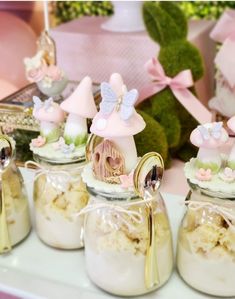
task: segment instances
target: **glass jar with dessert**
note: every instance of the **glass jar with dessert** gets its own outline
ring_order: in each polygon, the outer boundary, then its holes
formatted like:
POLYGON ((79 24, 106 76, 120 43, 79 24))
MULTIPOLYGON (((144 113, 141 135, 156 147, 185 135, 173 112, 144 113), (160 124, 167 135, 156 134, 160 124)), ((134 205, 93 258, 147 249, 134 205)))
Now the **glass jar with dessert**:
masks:
MULTIPOLYGON (((34 180, 34 196, 35 218, 36 231, 40 239, 45 243, 53 247, 63 249, 74 249, 83 247, 83 217, 76 214, 86 206, 89 197, 85 185, 82 181, 81 176, 81 172, 85 164, 84 159, 76 162, 64 163, 59 164, 55 162, 38 156, 34 156, 36 163, 35 165, 38 167, 34 180)), ((34 163, 30 162, 31 166, 34 163)))
POLYGON ((185 202, 187 209, 180 228, 178 238, 177 261, 177 265, 179 273, 186 283, 198 290, 205 293, 221 297, 226 296, 235 296, 235 287, 233 278, 235 274, 235 187, 235 178, 234 171, 228 166, 228 158, 220 153, 217 149, 228 139, 228 135, 222 126, 222 123, 210 123, 199 127, 192 132, 191 137, 191 142, 200 148, 197 158, 192 158, 185 166, 185 174, 190 187, 190 191, 185 202))
POLYGON ((1 184, 0 197, 1 195, 0 204, 0 254, 10 251, 12 247, 20 242, 29 234, 31 226, 29 212, 28 200, 22 176, 15 164, 14 160, 15 150, 15 144, 14 140, 4 135, 0 135, 0 166, 1 184))
POLYGON ((39 99, 34 97, 34 107, 33 114, 36 119, 40 121, 40 136, 31 141, 30 148, 34 155, 34 161, 27 161, 26 166, 33 165, 37 168, 34 180, 34 192, 35 218, 36 230, 39 237, 43 242, 51 246, 62 249, 75 249, 83 247, 84 221, 84 217, 77 214, 86 206, 89 197, 85 185, 82 181, 81 176, 81 172, 85 164, 85 146, 88 133, 86 119, 92 117, 96 112, 96 108, 92 92, 92 83, 90 77, 85 77, 80 83, 73 93, 59 105, 50 98, 44 102, 39 99), (67 122, 63 123, 66 111, 68 113, 67 122))
POLYGON ((87 158, 89 162, 84 168, 82 175, 83 180, 86 184, 90 197, 89 204, 81 212, 85 217, 85 255, 87 272, 91 280, 98 286, 109 293, 121 296, 137 296, 157 289, 165 283, 171 275, 173 264, 173 257, 171 231, 164 202, 158 190, 163 174, 163 160, 157 153, 150 153, 138 159, 133 135, 144 129, 145 124, 142 118, 133 107, 137 94, 137 90, 127 91, 119 74, 113 74, 110 79, 110 83, 101 83, 101 89, 102 101, 100 105, 100 110, 94 118, 90 129, 92 133, 87 145, 87 158), (128 96, 131 101, 130 112, 125 118, 121 101, 125 101, 128 96), (109 95, 113 100, 112 107, 106 107, 106 101, 109 95), (120 104, 114 100, 120 96, 120 104))

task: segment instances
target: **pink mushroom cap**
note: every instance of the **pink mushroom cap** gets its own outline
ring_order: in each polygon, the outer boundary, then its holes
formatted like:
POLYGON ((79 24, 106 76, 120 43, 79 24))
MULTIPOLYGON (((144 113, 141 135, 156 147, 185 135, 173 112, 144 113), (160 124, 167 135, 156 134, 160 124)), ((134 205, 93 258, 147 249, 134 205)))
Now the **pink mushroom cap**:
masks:
POLYGON ((36 119, 40 121, 51 122, 56 123, 60 123, 64 120, 65 116, 65 114, 58 104, 53 102, 50 107, 46 109, 45 106, 43 106, 37 110, 35 110, 33 114, 36 119))
MULTIPOLYGON (((132 114, 129 119, 125 120, 122 119, 120 113, 115 108, 109 116, 105 116, 99 111, 94 118, 91 125, 90 130, 93 133, 98 136, 106 138, 117 137, 122 137, 131 136, 135 135, 144 130, 146 125, 144 119, 134 110, 132 114)), ((121 75, 117 73, 113 73, 110 77, 109 83, 112 87, 113 91, 116 93, 117 97, 121 95, 126 88, 123 82, 121 75)))
POLYGON ((93 95, 92 90, 92 81, 90 77, 87 76, 83 78, 83 79, 73 93, 66 99, 61 103, 60 107, 65 111, 68 113, 74 114, 80 116, 84 118, 93 118, 97 112, 97 109, 95 104, 93 95))
POLYGON ((124 84, 123 80, 120 74, 118 73, 113 73, 110 77, 110 78, 109 82, 112 87, 112 88, 118 97, 122 92, 122 89, 124 84))
POLYGON ((197 147, 202 148, 207 148, 209 149, 218 148, 225 144, 228 140, 229 137, 227 132, 222 126, 220 133, 218 134, 214 134, 214 135, 211 133, 214 125, 216 123, 208 123, 203 125, 207 131, 208 128, 208 136, 205 138, 201 132, 198 128, 199 126, 193 130, 190 136, 190 139, 191 143, 197 147))
POLYGON ((235 116, 232 117, 228 120, 227 125, 234 133, 235 131, 235 116))
POLYGON ((143 131, 146 125, 145 122, 141 116, 135 111, 134 111, 132 116, 127 120, 122 120, 118 111, 114 110, 109 116, 108 118, 103 116, 100 112, 96 115, 92 122, 90 129, 91 132, 98 136, 108 138, 115 137, 119 137, 132 136, 139 133, 139 132, 143 131))

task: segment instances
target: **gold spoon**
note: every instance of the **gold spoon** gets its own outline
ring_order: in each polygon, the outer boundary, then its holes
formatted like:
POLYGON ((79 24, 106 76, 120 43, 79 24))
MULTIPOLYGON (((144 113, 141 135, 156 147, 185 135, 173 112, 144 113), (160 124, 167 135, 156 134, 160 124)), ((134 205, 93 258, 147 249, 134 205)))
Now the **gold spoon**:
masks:
MULTIPOLYGON (((140 196, 145 200, 150 198, 154 198, 157 196, 160 185, 162 179, 164 167, 164 163, 161 156, 157 153, 151 152, 142 157, 137 166, 134 172, 134 186, 137 193, 140 196)), ((155 221, 156 217, 154 213, 152 202, 147 202, 146 204, 148 219, 149 242, 148 244, 145 263, 145 284, 147 289, 151 289, 156 286, 160 283, 160 279, 158 271, 157 249, 156 246, 156 228, 155 221)))
POLYGON ((13 155, 13 149, 10 141, 6 136, 2 135, 0 135, 0 253, 4 253, 10 251, 11 249, 11 244, 7 223, 6 211, 4 198, 4 194, 2 188, 2 177, 4 170, 8 167, 11 162, 13 155))

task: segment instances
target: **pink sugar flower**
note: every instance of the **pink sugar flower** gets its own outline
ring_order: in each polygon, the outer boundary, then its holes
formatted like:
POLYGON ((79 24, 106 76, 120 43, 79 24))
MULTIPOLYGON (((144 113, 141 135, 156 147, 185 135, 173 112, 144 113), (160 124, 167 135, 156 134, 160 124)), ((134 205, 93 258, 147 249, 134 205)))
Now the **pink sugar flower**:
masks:
POLYGON ((33 139, 32 140, 31 142, 34 147, 39 147, 43 146, 46 142, 46 138, 42 136, 39 135, 37 138, 33 139))
POLYGON ((41 81, 44 77, 46 73, 46 69, 45 65, 41 65, 40 67, 32 69, 27 71, 26 75, 28 80, 31 82, 37 82, 41 81))
POLYGON ((121 183, 121 187, 125 189, 128 189, 129 187, 133 187, 134 183, 133 180, 133 176, 134 172, 133 171, 128 175, 121 175, 119 176, 121 183))
POLYGON ((51 66, 48 66, 46 73, 46 75, 54 81, 58 81, 62 79, 63 75, 62 72, 58 66, 54 65, 49 65, 51 66))
POLYGON ((206 169, 200 168, 196 173, 195 175, 198 180, 203 181, 210 181, 212 177, 212 173, 211 169, 206 169))

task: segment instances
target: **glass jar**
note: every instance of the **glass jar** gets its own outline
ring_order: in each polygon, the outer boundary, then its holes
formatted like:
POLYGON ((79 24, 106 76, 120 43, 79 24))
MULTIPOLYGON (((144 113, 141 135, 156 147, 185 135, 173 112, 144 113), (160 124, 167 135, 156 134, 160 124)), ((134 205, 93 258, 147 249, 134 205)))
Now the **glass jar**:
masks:
POLYGON ((200 291, 211 295, 220 296, 235 296, 235 283, 234 283, 235 269, 235 197, 221 193, 212 192, 208 190, 202 189, 196 185, 190 184, 191 190, 188 195, 186 200, 187 210, 179 230, 177 256, 177 266, 180 274, 184 281, 194 288, 200 291))
POLYGON ((19 243, 29 234, 31 227, 27 195, 24 184, 22 176, 20 172, 16 166, 14 160, 10 164, 2 174, 2 180, 1 184, 2 186, 0 208, 0 253, 6 252, 11 250, 11 247, 19 243))
POLYGON ((167 281, 171 274, 173 265, 173 256, 171 232, 164 203, 159 192, 151 202, 147 203, 141 198, 136 196, 132 193, 122 193, 110 194, 98 192, 93 188, 88 187, 88 191, 90 195, 90 200, 89 204, 85 209, 86 216, 85 221, 85 255, 87 272, 91 280, 98 286, 108 292, 116 295, 125 296, 135 296, 147 293, 160 287, 167 281), (153 213, 151 221, 149 212, 151 207, 153 213), (155 281, 151 283, 151 275, 155 276, 155 281), (154 223, 154 231, 150 230, 154 223))
POLYGON ((34 194, 35 214, 36 230, 39 237, 43 242, 53 247, 64 249, 75 249, 83 247, 84 221, 84 216, 79 216, 78 214, 87 204, 89 195, 86 190, 86 187, 81 178, 81 172, 85 164, 84 159, 76 162, 73 161, 65 163, 60 163, 37 157, 39 156, 34 156, 35 161, 37 161, 39 167, 36 174, 34 184, 34 194))

